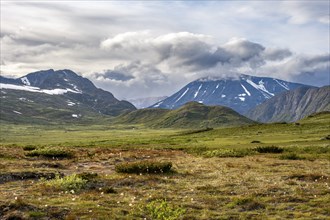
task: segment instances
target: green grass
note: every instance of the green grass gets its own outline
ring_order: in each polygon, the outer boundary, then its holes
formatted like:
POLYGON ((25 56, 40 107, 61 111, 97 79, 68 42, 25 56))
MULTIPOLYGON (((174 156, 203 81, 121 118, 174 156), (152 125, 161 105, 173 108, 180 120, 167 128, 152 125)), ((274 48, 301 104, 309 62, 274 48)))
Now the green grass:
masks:
POLYGON ((51 180, 37 180, 40 178, 18 179, 0 183, 0 206, 6 211, 0 212, 0 219, 10 216, 22 216, 26 218, 87 219, 107 219, 110 212, 113 219, 130 219, 157 218, 168 213, 175 219, 328 219, 330 215, 328 205, 330 201, 330 143, 325 137, 329 136, 330 124, 329 114, 322 114, 302 120, 298 124, 260 124, 237 127, 189 130, 175 129, 150 130, 141 125, 129 126, 106 124, 83 126, 76 125, 64 126, 23 125, 3 124, 0 128, 0 172, 4 177, 25 172, 42 173, 59 173, 65 175, 51 180), (145 161, 171 161, 173 172, 169 175, 152 174, 139 172, 127 173, 116 173, 116 164, 141 164, 145 161), (56 149, 71 153, 73 157, 56 158, 50 157, 26 157, 28 153, 43 149, 56 149), (296 160, 289 155, 295 155, 300 159, 296 160), (276 149, 283 149, 283 153, 278 153, 276 149), (261 143, 250 143, 256 139, 261 143), (263 149, 260 153, 256 148, 263 149))

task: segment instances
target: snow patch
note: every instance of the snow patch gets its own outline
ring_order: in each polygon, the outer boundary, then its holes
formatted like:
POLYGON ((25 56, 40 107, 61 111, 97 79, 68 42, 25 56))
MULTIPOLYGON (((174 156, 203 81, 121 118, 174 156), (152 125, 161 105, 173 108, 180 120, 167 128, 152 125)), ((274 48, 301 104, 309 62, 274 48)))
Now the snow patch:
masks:
MULTIPOLYGON (((183 94, 174 102, 176 103, 177 102, 188 92, 189 88, 187 88, 183 94)), ((157 105, 157 107, 158 107, 158 106, 157 105)))
POLYGON ((17 114, 22 115, 22 113, 18 111, 12 111, 17 114))
POLYGON ((225 98, 227 96, 225 95, 221 95, 221 98, 225 98))
POLYGON ((196 98, 199 92, 202 87, 202 84, 201 84, 198 89, 194 95, 194 98, 196 98))
POLYGON ((71 85, 74 89, 76 91, 81 93, 82 91, 78 89, 79 88, 75 85, 70 83, 68 84, 71 85))
POLYGON ((156 107, 155 108, 160 106, 163 102, 164 101, 162 101, 157 103, 152 107, 156 107))
POLYGON ((197 102, 203 104, 203 101, 199 101, 197 102))
POLYGON ((35 102, 24 97, 20 97, 19 100, 22 101, 34 103, 32 102, 35 102))
POLYGON ((31 85, 28 79, 26 78, 28 77, 22 77, 21 79, 22 83, 28 86, 30 86, 31 85))
POLYGON ((73 119, 74 118, 78 118, 81 117, 81 114, 72 114, 73 119))
POLYGON ((217 84, 217 85, 213 91, 212 93, 213 95, 218 88, 219 88, 219 84, 217 84))
POLYGON ((242 94, 237 95, 239 96, 243 96, 243 97, 247 95, 244 93, 242 94))
POLYGON ((275 79, 274 79, 277 83, 285 89, 288 90, 290 90, 288 86, 283 82, 282 83, 275 79))
POLYGON ((248 93, 248 96, 251 96, 250 92, 241 84, 241 85, 244 90, 247 95, 248 93))
POLYGON ((71 89, 55 89, 49 90, 45 89, 41 89, 37 87, 27 86, 26 85, 24 86, 10 84, 6 84, 0 83, 0 89, 6 89, 19 90, 32 92, 43 93, 51 95, 60 95, 64 94, 68 92, 77 93, 83 93, 80 91, 75 91, 71 89))
POLYGON ((268 91, 264 86, 264 84, 262 80, 260 80, 258 85, 254 83, 254 82, 249 79, 248 79, 245 81, 255 88, 260 91, 260 90, 268 94, 271 96, 266 95, 266 94, 263 93, 266 98, 271 98, 269 97, 272 96, 274 96, 274 94, 268 91))
POLYGON ((245 97, 238 97, 241 101, 245 101, 245 97))
POLYGON ((67 105, 69 106, 73 106, 77 104, 73 102, 72 102, 69 100, 67 100, 67 105))

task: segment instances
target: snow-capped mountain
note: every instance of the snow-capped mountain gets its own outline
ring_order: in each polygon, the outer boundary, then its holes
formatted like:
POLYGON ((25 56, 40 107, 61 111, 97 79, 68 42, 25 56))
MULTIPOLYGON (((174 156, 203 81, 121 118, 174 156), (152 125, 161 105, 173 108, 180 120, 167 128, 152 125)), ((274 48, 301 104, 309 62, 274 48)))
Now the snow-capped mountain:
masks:
MULTIPOLYGON (((80 107, 84 106, 85 109, 89 109, 95 113, 100 114, 115 116, 127 111, 131 111, 136 109, 132 104, 126 101, 120 101, 114 97, 112 93, 98 88, 89 80, 77 74, 70 70, 61 70, 55 71, 51 69, 50 70, 40 71, 28 74, 25 76, 15 79, 0 77, 0 85, 1 93, 6 95, 1 96, 1 102, 20 108, 23 104, 23 101, 29 99, 30 103, 39 103, 41 99, 45 106, 45 108, 50 107, 54 109, 62 109, 69 110, 67 108, 75 109, 75 114, 68 113, 71 117, 79 116, 80 107), (10 97, 15 97, 18 97, 18 103, 13 103, 17 100, 6 100, 10 97), (65 103, 66 108, 64 108, 63 103, 65 103), (46 106, 48 102, 50 106, 46 106)), ((5 108, 1 108, 1 113, 5 113, 5 108)), ((17 111, 14 109, 10 110, 8 106, 8 111, 17 111)))
POLYGON ((171 96, 152 105, 151 108, 156 108, 175 109, 190 101, 194 101, 208 105, 220 105, 229 107, 242 114, 246 113, 250 109, 279 93, 297 88, 306 85, 284 81, 279 79, 264 77, 258 77, 246 75, 241 75, 236 78, 218 79, 220 78, 202 78, 190 83, 171 96))

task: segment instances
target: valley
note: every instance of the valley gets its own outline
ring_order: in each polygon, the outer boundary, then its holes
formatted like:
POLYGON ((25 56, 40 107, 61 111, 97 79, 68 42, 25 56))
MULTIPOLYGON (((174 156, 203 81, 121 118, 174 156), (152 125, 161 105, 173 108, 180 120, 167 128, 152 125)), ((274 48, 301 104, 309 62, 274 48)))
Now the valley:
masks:
POLYGON ((147 1, 120 0, 114 1, 66 1, 0 0, 0 175, 0 220, 252 220, 313 219, 330 220, 330 28, 330 0, 287 0, 271 1, 249 0, 222 1, 192 0, 170 1, 153 0, 147 1))
POLYGON ((329 113, 319 113, 294 123, 253 124, 210 129, 151 129, 141 124, 131 125, 105 124, 93 125, 37 125, 2 123, 1 132, 0 150, 0 208, 1 218, 16 217, 26 219, 107 219, 111 212, 111 219, 155 219, 154 214, 166 214, 175 219, 281 219, 285 218, 306 219, 314 218, 327 219, 330 215, 328 207, 330 186, 330 147, 329 143, 330 117, 329 113), (135 173, 126 173, 118 172, 118 166, 148 162, 152 163, 170 162, 172 167, 169 173, 146 173, 142 171, 135 173))

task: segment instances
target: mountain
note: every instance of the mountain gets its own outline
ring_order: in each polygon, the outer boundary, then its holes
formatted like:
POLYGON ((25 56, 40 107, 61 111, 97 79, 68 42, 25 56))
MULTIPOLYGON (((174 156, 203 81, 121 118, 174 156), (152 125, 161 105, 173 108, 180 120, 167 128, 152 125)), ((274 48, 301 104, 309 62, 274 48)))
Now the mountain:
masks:
POLYGON ((1 120, 7 120, 11 119, 18 120, 25 117, 35 117, 36 121, 40 117, 46 120, 56 119, 57 114, 66 116, 64 118, 78 118, 85 114, 90 115, 103 115, 116 116, 128 111, 132 111, 136 109, 132 104, 126 101, 119 101, 109 92, 95 87, 91 81, 77 74, 70 70, 61 70, 55 71, 51 69, 50 70, 34 72, 22 77, 15 79, 0 77, 1 101, 1 120), (51 112, 55 116, 50 118, 42 117, 47 112, 51 112))
POLYGON ((200 103, 194 102, 189 102, 179 108, 175 110, 151 108, 138 110, 118 116, 116 119, 116 123, 125 124, 143 124, 151 127, 160 128, 196 128, 219 127, 239 125, 250 124, 256 123, 255 122, 241 115, 229 108, 221 106, 207 106, 200 103))
POLYGON ((250 118, 262 122, 278 122, 280 121, 291 122, 299 120, 309 115, 320 112, 325 111, 330 111, 330 86, 323 86, 325 87, 317 88, 303 87, 290 91, 285 92, 278 95, 270 99, 250 110, 246 115, 250 118))
POLYGON ((159 97, 149 97, 143 98, 131 99, 127 100, 132 103, 136 108, 141 109, 146 108, 157 102, 158 102, 168 97, 166 96, 163 96, 159 97))
POLYGON ((221 79, 217 78, 203 78, 190 83, 171 96, 149 107, 153 108, 176 109, 188 102, 193 101, 199 102, 208 105, 220 105, 229 107, 242 114, 244 114, 250 109, 279 93, 297 88, 303 86, 302 84, 294 83, 272 78, 251 76, 245 75, 241 75, 236 78, 221 79))

